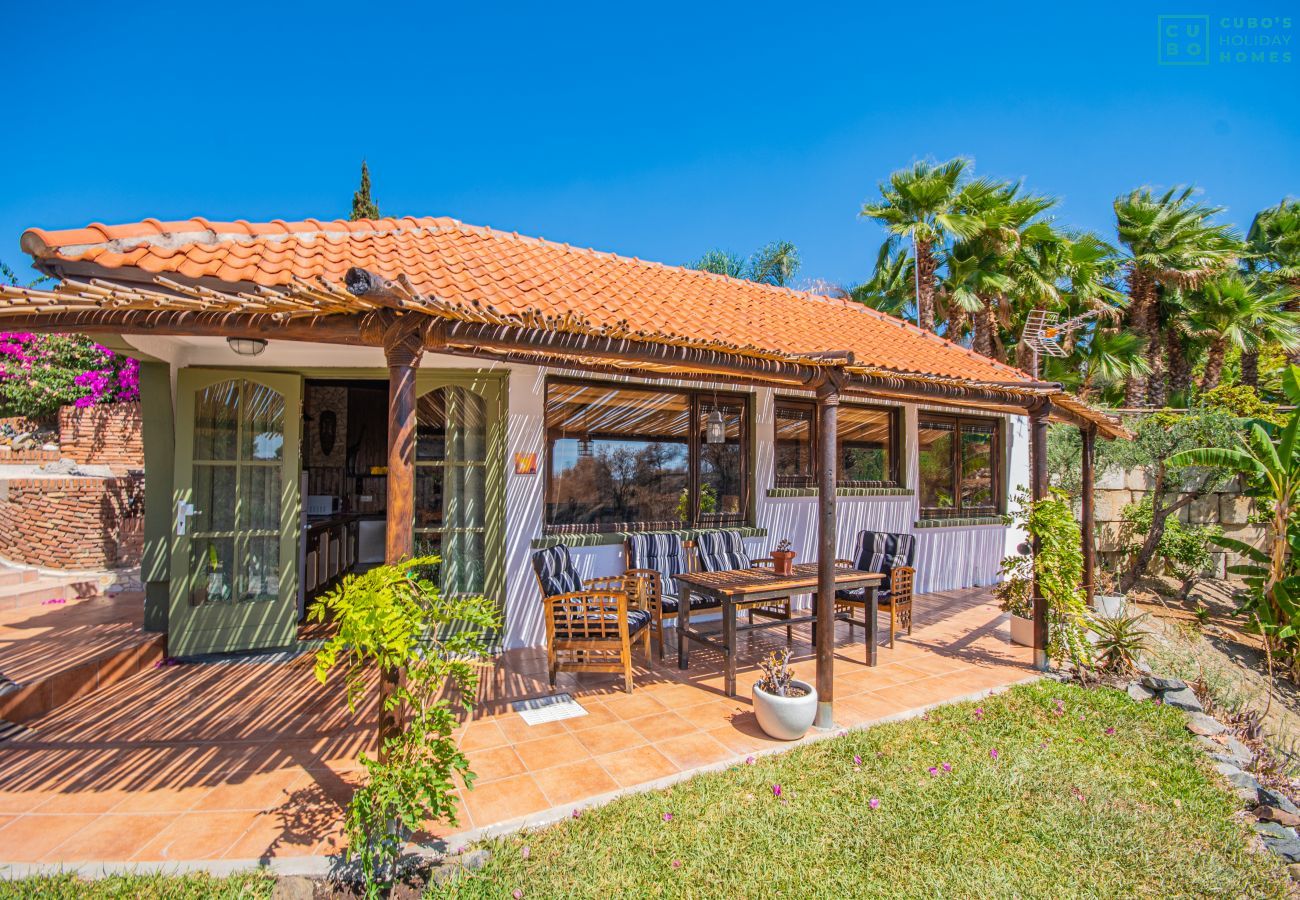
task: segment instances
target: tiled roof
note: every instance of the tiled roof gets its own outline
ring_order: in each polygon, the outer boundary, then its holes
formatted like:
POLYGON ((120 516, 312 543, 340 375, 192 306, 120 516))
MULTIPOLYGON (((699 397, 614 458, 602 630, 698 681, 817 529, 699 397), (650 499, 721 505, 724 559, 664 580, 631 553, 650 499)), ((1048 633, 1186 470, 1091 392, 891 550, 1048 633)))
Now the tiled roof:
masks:
POLYGON ((199 218, 174 223, 148 219, 135 224, 54 231, 32 229, 23 234, 22 247, 38 261, 57 268, 60 261, 87 261, 110 271, 131 268, 158 275, 277 287, 320 276, 340 284, 349 267, 361 267, 392 280, 404 274, 417 290, 451 304, 492 308, 507 315, 534 311, 551 317, 580 316, 599 326, 621 326, 697 341, 714 341, 799 355, 823 351, 852 350, 859 363, 898 371, 985 382, 1028 382, 1025 374, 855 302, 740 280, 465 224, 449 218, 409 218, 366 221, 212 222, 199 218))

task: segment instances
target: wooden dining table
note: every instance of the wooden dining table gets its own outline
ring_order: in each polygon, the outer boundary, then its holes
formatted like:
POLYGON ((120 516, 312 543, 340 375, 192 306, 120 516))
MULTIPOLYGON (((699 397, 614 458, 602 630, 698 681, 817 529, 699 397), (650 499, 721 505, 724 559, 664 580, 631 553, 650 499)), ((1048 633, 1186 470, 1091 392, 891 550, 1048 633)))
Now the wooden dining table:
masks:
MULTIPOLYGON (((722 651, 724 657, 725 691, 728 697, 736 696, 736 634, 742 632, 816 622, 815 607, 808 615, 737 625, 737 612, 774 600, 817 592, 818 564, 809 563, 793 566, 791 575, 778 575, 769 567, 686 573, 676 576, 680 601, 677 625, 679 668, 688 669, 690 641, 722 651), (705 633, 690 627, 690 599, 693 594, 717 602, 722 614, 721 642, 715 638, 718 632, 705 633)), ((836 590, 865 590, 867 603, 866 663, 870 666, 876 665, 877 641, 877 590, 884 577, 881 573, 866 572, 851 568, 837 567, 834 572, 836 590)), ((837 620, 849 621, 849 613, 836 613, 837 620)))

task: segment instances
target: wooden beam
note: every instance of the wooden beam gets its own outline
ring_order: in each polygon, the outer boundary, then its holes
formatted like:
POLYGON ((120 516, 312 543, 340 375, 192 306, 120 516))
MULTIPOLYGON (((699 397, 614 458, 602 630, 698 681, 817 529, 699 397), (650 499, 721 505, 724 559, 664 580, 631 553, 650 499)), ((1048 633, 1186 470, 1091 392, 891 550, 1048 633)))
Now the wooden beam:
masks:
MULTIPOLYGON (((1030 432, 1031 498, 1035 503, 1045 498, 1048 493, 1047 453, 1046 449, 1048 422, 1051 411, 1051 403, 1045 400, 1029 411, 1030 432)), ((1045 671, 1048 667, 1047 651, 1049 636, 1048 610, 1036 573, 1032 585, 1034 632, 1034 666, 1045 671)), ((1035 536, 1032 540, 1032 552, 1036 564, 1041 548, 1041 541, 1035 536)))
MULTIPOLYGON (((836 486, 838 456, 837 449, 837 415, 839 400, 837 385, 828 381, 817 391, 818 433, 818 589, 815 597, 816 663, 816 684, 818 703, 815 724, 819 729, 833 728, 833 684, 835 590, 834 563, 837 556, 836 486)), ((873 629, 867 628, 867 640, 871 639, 873 629)))
POLYGON ((380 314, 374 312, 340 315, 303 316, 279 320, 268 314, 163 310, 78 310, 74 311, 53 311, 0 317, 0 327, 13 331, 89 333, 110 333, 140 335, 234 337, 355 344, 362 341, 362 330, 366 323, 380 314))
MULTIPOLYGON (((414 522, 416 411, 416 373, 423 348, 423 332, 400 320, 392 325, 384 337, 384 349, 389 371, 387 502, 386 544, 385 561, 389 564, 398 563, 412 556, 414 549, 414 522)), ((380 672, 379 695, 379 743, 381 758, 386 758, 385 746, 401 727, 399 710, 387 708, 387 701, 398 688, 402 672, 396 669, 384 669, 380 672)))
POLYGON ((1095 525, 1095 442, 1097 430, 1095 426, 1081 428, 1082 449, 1081 460, 1081 526, 1083 561, 1083 576, 1088 606, 1091 608, 1095 594, 1095 579, 1096 549, 1094 529, 1095 525))

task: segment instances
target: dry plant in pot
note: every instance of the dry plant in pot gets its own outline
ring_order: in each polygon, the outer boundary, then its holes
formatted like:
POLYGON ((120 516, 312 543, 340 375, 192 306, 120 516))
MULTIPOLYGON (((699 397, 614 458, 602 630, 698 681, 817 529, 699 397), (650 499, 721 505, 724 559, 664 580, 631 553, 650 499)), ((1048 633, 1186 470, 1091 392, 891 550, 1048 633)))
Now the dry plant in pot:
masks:
POLYGON ((776 575, 787 576, 792 573, 793 560, 797 554, 791 548, 791 540, 785 539, 777 544, 775 549, 770 553, 773 561, 773 568, 776 575))
POLYGON ((814 721, 817 708, 817 696, 815 688, 811 684, 794 678, 793 670, 789 667, 790 651, 787 647, 780 654, 773 652, 759 664, 762 676, 753 688, 753 700, 757 721, 766 734, 779 740, 796 740, 804 736, 814 721))

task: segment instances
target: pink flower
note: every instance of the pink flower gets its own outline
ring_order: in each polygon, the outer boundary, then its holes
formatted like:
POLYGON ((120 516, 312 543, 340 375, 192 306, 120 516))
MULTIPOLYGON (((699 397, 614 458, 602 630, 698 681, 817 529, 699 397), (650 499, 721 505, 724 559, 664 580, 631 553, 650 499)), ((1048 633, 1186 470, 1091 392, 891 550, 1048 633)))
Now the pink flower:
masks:
POLYGON ((856 766, 861 766, 862 760, 860 755, 855 754, 853 758, 853 764, 856 766))
POLYGON ((576 819, 580 817, 582 811, 578 809, 574 809, 572 812, 572 818, 576 819))
POLYGON ((529 845, 525 845, 521 850, 521 858, 525 860, 529 859, 531 851, 529 845))
POLYGON ((665 822, 671 822, 673 819, 673 814, 670 812, 664 812, 661 819, 665 822))
POLYGON ((982 707, 980 708, 976 708, 973 712, 973 716, 977 719, 982 719, 984 715, 984 711, 982 707))
POLYGON ((999 752, 997 748, 993 748, 989 751, 990 755, 990 758, 995 761, 999 759, 999 752))
POLYGON ((869 808, 873 810, 877 809, 880 804, 880 800, 874 797, 869 800, 869 808))
POLYGON ((939 771, 937 767, 932 766, 927 770, 932 777, 937 776, 938 772, 939 771))
POLYGON ((942 768, 945 773, 950 773, 952 770, 952 765, 947 762, 942 763, 942 768))
POLYGON ((673 869, 680 869, 682 866, 682 862, 678 859, 673 859, 671 865, 673 869))
POLYGON ((523 893, 521 889, 515 889, 512 893, 512 897, 516 900, 521 900, 523 893))
POLYGON ((772 787, 773 796, 778 798, 782 796, 782 787, 778 784, 774 784, 772 787))
POLYGON ((1108 736, 1114 736, 1116 733, 1116 729, 1113 727, 1109 727, 1105 729, 1105 734, 1108 736))
POLYGON ((746 758, 745 763, 748 765, 752 765, 756 763, 755 757, 751 755, 746 758))

